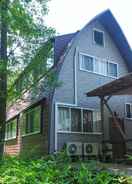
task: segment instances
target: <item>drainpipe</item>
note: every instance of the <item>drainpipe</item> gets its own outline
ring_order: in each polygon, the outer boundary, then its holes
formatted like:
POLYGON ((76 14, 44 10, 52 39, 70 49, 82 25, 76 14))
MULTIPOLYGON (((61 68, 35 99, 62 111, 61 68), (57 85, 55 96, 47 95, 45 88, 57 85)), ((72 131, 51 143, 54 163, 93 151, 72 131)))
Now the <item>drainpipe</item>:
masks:
POLYGON ((102 95, 100 98, 100 105, 101 109, 100 107, 101 111, 101 122, 102 136, 102 150, 103 156, 103 160, 105 160, 105 156, 104 147, 105 146, 104 141, 104 98, 102 95))
POLYGON ((74 105, 77 105, 77 61, 78 57, 77 59, 78 53, 78 47, 75 48, 74 57, 74 105))

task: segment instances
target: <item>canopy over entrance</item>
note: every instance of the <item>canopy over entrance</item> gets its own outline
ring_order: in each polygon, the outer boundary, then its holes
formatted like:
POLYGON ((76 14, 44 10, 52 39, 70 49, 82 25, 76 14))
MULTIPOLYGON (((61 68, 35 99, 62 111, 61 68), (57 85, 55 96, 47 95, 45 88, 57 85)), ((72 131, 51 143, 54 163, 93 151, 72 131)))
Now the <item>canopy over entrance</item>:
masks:
POLYGON ((129 74, 124 76, 112 81, 113 82, 110 82, 89 92, 87 92, 87 96, 91 97, 94 96, 104 97, 106 96, 121 95, 132 95, 132 73, 129 74))

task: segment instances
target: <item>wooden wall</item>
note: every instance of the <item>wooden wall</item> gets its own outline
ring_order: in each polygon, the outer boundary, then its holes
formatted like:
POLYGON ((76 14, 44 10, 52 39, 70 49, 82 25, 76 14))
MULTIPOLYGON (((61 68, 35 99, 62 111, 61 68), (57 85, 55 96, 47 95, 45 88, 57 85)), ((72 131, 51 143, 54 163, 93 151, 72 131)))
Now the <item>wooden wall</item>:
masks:
POLYGON ((23 136, 21 136, 22 128, 20 118, 18 118, 17 135, 16 139, 9 140, 5 141, 5 146, 4 148, 5 154, 12 155, 18 155, 23 154, 21 155, 32 154, 30 155, 36 154, 40 155, 47 154, 48 152, 48 120, 49 116, 48 105, 42 102, 40 104, 42 108, 41 117, 41 129, 40 133, 23 136))

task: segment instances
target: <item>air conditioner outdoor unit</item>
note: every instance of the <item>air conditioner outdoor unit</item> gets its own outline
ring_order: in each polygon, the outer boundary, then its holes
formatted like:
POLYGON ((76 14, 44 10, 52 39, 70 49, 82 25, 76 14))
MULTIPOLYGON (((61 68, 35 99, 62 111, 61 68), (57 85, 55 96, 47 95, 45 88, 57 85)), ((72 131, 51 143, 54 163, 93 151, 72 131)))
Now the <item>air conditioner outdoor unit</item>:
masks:
POLYGON ((84 143, 84 155, 87 156, 97 156, 99 152, 99 144, 97 143, 84 143))
POLYGON ((112 158, 113 154, 112 148, 112 144, 108 143, 105 145, 106 149, 106 153, 105 153, 107 157, 112 158))
POLYGON ((82 143, 80 142, 68 142, 67 145, 67 154, 71 156, 76 156, 79 155, 77 156, 82 155, 82 143))

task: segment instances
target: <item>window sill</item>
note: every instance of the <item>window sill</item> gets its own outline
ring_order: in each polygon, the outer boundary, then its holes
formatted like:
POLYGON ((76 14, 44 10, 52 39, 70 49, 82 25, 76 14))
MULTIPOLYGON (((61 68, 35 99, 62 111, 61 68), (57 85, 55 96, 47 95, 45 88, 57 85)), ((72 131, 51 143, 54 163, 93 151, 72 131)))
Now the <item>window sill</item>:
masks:
POLYGON ((115 77, 101 74, 94 72, 81 68, 80 67, 80 71, 88 72, 89 73, 94 74, 105 77, 114 79, 118 79, 118 77, 115 77))
POLYGON ((31 136, 31 135, 40 134, 40 131, 35 131, 37 132, 34 132, 22 135, 22 137, 31 136))
POLYGON ((126 120, 131 120, 132 122, 132 118, 125 117, 126 120))
POLYGON ((8 141, 16 139, 16 137, 12 137, 12 138, 5 139, 5 141, 8 141))
POLYGON ((77 132, 63 131, 59 131, 56 133, 61 133, 74 134, 81 134, 86 135, 84 134, 89 135, 102 135, 102 132, 77 132))

